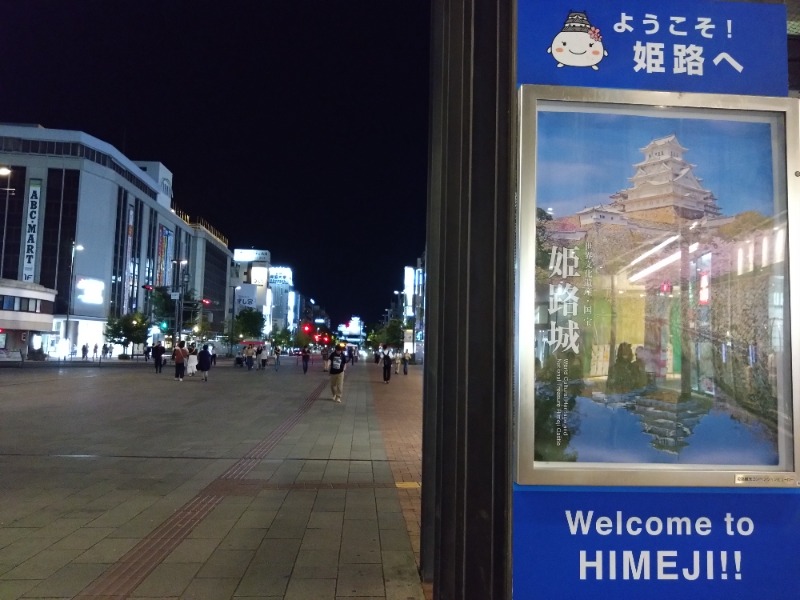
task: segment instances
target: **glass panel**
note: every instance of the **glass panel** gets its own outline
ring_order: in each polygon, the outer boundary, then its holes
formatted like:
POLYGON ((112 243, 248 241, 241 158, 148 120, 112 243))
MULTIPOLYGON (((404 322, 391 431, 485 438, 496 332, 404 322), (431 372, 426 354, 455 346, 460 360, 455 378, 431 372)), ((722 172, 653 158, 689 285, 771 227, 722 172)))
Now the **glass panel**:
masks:
POLYGON ((536 281, 542 319, 537 325, 539 380, 537 407, 558 409, 536 436, 536 458, 554 461, 778 465, 778 396, 788 393, 781 375, 786 373, 784 296, 787 271, 783 260, 770 263, 762 251, 756 264, 755 246, 767 248, 775 244, 777 230, 786 227, 785 196, 776 204, 772 125, 764 120, 718 120, 698 115, 671 117, 554 110, 539 113, 540 144, 537 158, 541 177, 537 193, 542 225, 541 271, 536 281))
POLYGON ((789 296, 787 169, 784 112, 541 100, 536 101, 533 160, 522 158, 522 169, 533 167, 535 178, 522 174, 521 204, 535 197, 535 206, 522 208, 522 279, 520 291, 521 401, 524 407, 533 395, 532 421, 524 412, 520 422, 532 429, 533 468, 579 473, 601 468, 628 477, 632 469, 674 475, 678 465, 686 472, 795 471, 793 428, 789 296), (531 381, 526 373, 526 363, 536 373, 531 381), (525 240, 526 225, 535 241, 525 240), (525 193, 530 181, 535 193, 525 193))

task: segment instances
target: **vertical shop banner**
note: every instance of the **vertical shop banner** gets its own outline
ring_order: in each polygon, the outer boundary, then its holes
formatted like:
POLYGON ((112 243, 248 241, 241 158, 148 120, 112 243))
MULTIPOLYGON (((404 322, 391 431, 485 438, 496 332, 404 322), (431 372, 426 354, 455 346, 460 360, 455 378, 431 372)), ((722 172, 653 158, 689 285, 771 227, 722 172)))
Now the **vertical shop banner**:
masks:
POLYGON ((236 305, 235 310, 237 314, 242 310, 247 309, 255 309, 256 305, 257 285, 251 284, 240 284, 240 289, 236 291, 236 305))
POLYGON ((800 553, 800 536, 785 524, 795 522, 800 512, 800 496, 796 493, 756 490, 733 493, 726 491, 614 489, 602 488, 517 488, 514 492, 514 563, 525 567, 515 569, 513 600, 546 598, 618 600, 622 598, 656 600, 704 600, 714 598, 778 600, 795 600, 799 594, 792 580, 800 553))
POLYGON ((42 181, 39 179, 32 179, 29 183, 24 235, 22 237, 22 253, 23 259, 22 280, 28 282, 34 282, 35 275, 38 241, 38 227, 41 208, 41 201, 42 181))
POLYGON ((606 0, 592 3, 583 10, 575 10, 575 4, 564 0, 520 0, 518 4, 518 84, 539 84, 607 88, 786 96, 788 91, 786 9, 784 4, 675 0, 665 3, 645 3, 635 0, 606 0))
POLYGON ((123 313, 127 313, 130 307, 133 291, 133 256, 134 234, 134 209, 133 205, 129 205, 127 211, 127 220, 125 242, 125 262, 123 268, 124 272, 123 291, 122 305, 123 313))

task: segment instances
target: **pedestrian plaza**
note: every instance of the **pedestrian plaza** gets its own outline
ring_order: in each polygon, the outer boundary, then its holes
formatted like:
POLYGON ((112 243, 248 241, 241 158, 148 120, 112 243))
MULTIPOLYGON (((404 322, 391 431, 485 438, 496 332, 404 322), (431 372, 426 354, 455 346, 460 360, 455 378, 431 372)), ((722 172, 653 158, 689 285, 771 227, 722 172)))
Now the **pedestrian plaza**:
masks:
POLYGON ((411 365, 408 375, 392 375, 391 385, 383 385, 381 367, 362 359, 346 371, 342 404, 331 402, 328 377, 317 358, 306 375, 292 356, 277 369, 247 371, 222 358, 210 371, 208 384, 197 375, 176 382, 170 364, 157 375, 152 362, 98 361, 26 365, 0 371, 0 600, 39 599, 332 600, 342 598, 405 600, 430 598, 418 576, 421 466, 422 366, 411 365))

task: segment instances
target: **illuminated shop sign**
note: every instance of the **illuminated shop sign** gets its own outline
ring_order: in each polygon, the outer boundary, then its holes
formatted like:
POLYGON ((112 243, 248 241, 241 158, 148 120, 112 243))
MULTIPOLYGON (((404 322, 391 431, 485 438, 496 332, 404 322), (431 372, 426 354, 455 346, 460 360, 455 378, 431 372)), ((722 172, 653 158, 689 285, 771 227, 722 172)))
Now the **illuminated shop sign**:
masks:
POLYGON ((103 293, 104 295, 105 284, 102 280, 84 277, 77 277, 76 288, 78 292, 75 299, 85 304, 100 305, 104 303, 103 293))
POLYGON ((270 253, 266 250, 244 249, 234 249, 234 261, 239 262, 269 262, 270 258, 270 253))
POLYGON ((269 279, 270 283, 279 284, 283 284, 291 286, 293 285, 293 280, 292 269, 288 267, 277 267, 273 266, 270 270, 269 279))
POLYGON ((29 184, 28 193, 26 218, 22 246, 23 263, 22 276, 22 281, 33 282, 34 280, 36 263, 38 231, 39 218, 41 206, 41 191, 42 183, 40 179, 32 179, 29 184))
POLYGON ((250 282, 254 285, 259 285, 263 286, 267 285, 269 273, 269 269, 265 267, 254 267, 256 266, 250 268, 250 282))

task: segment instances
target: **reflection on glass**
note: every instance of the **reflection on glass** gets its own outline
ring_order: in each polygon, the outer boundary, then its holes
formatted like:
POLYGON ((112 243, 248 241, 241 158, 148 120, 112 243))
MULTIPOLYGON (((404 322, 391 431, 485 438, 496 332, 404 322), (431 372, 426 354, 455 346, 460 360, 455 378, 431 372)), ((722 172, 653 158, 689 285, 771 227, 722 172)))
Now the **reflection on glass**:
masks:
POLYGON ((781 435, 786 437, 788 396, 787 318, 786 211, 782 164, 773 147, 779 125, 756 115, 748 119, 709 118, 707 113, 671 116, 553 109, 538 114, 537 204, 555 209, 537 212, 536 312, 535 460, 546 461, 780 466, 781 435))

